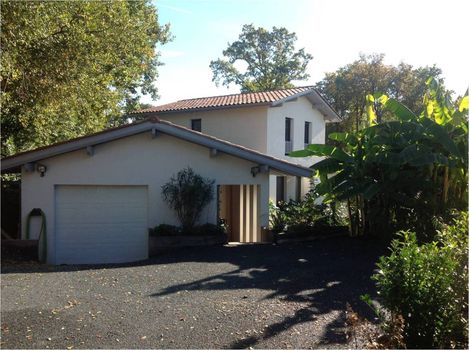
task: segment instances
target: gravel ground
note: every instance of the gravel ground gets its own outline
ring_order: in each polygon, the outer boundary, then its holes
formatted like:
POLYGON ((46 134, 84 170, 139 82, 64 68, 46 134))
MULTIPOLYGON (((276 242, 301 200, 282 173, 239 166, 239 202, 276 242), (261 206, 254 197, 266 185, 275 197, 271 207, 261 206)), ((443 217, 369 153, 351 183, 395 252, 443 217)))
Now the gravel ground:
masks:
POLYGON ((355 309, 362 310, 359 294, 375 292, 370 278, 378 256, 384 252, 375 242, 338 238, 301 244, 273 245, 242 245, 185 249, 169 252, 139 264, 97 266, 43 266, 32 264, 2 264, 1 299, 2 348, 270 348, 348 348, 344 332, 345 308, 348 301, 355 309))

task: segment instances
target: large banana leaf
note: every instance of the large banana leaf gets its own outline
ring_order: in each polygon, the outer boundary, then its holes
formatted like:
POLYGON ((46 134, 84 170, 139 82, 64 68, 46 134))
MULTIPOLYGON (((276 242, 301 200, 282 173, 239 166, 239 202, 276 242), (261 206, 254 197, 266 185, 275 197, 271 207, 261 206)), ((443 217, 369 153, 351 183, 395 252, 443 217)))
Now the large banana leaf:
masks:
POLYGON ((396 100, 391 98, 390 98, 385 102, 384 106, 387 111, 389 111, 395 115, 399 120, 403 121, 407 121, 416 120, 417 116, 407 107, 403 104, 396 100))
POLYGON ((364 198, 368 200, 372 199, 375 195, 381 192, 382 190, 383 185, 382 185, 378 183, 372 183, 368 185, 368 186, 364 188, 363 193, 364 198))
POLYGON ((464 112, 465 110, 469 110, 469 97, 466 92, 466 96, 464 96, 461 100, 459 104, 458 111, 460 112, 464 112))
POLYGON ((412 166, 419 167, 427 165, 434 164, 449 165, 448 159, 443 155, 434 153, 431 153, 427 154, 423 154, 413 159, 409 162, 412 166))
POLYGON ((301 158, 314 156, 317 154, 311 154, 313 153, 309 150, 305 149, 301 150, 299 150, 293 151, 289 153, 288 154, 289 157, 301 157, 301 158))
POLYGON ((402 164, 402 160, 399 155, 398 153, 387 151, 389 152, 383 152, 376 155, 375 154, 374 161, 380 163, 381 163, 385 165, 392 165, 399 166, 402 164))
POLYGON ((288 155, 291 157, 299 157, 320 156, 330 156, 334 148, 333 146, 322 144, 314 144, 306 146, 304 150, 299 150, 290 152, 288 155))
POLYGON ((355 145, 358 143, 358 139, 354 134, 348 133, 333 133, 329 134, 328 138, 335 141, 339 141, 344 143, 346 144, 355 145))
POLYGON ((335 175, 327 179, 327 180, 332 188, 336 188, 340 185, 345 181, 347 181, 350 177, 350 175, 344 170, 335 175))
POLYGON ((320 172, 324 172, 328 174, 333 173, 334 173, 340 170, 343 166, 341 162, 335 159, 331 158, 327 158, 318 162, 312 166, 311 167, 311 168, 320 172))
POLYGON ((289 153, 289 156, 294 157, 301 157, 318 156, 322 157, 323 156, 327 156, 337 160, 345 162, 349 162, 353 161, 353 158, 341 149, 337 147, 328 145, 320 144, 310 144, 303 150, 294 151, 289 153))
POLYGON ((424 126, 429 134, 433 137, 432 141, 441 145, 452 155, 456 157, 462 157, 456 145, 448 133, 443 126, 438 124, 432 120, 428 118, 424 118, 422 121, 423 126, 424 126))

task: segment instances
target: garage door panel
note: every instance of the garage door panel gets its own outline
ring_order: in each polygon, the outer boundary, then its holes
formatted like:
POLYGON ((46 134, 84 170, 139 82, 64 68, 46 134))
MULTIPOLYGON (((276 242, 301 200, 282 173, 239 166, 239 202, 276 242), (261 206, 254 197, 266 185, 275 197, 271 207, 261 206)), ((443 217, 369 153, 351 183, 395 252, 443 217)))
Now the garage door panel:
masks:
POLYGON ((127 225, 119 230, 115 230, 111 228, 105 229, 100 228, 98 232, 95 230, 95 226, 91 226, 80 228, 63 228, 61 232, 61 237, 59 241, 62 244, 66 244, 69 242, 83 242, 83 244, 88 243, 93 245, 97 242, 101 242, 101 243, 109 241, 114 242, 126 242, 127 244, 131 244, 136 240, 132 238, 137 238, 145 235, 133 235, 131 240, 127 235, 126 232, 134 232, 140 229, 140 226, 132 225, 127 225), (62 234, 66 231, 66 234, 62 234))
POLYGON ((101 216, 99 218, 95 218, 97 210, 92 214, 91 212, 87 215, 80 215, 80 218, 75 217, 77 216, 76 211, 70 211, 70 213, 62 212, 58 214, 61 215, 61 220, 57 227, 72 225, 70 224, 86 227, 93 226, 96 224, 116 228, 116 223, 119 223, 121 225, 132 225, 136 221, 140 222, 146 219, 146 215, 141 211, 145 210, 143 208, 137 212, 121 210, 118 214, 120 215, 104 215, 104 213, 100 213, 101 216), (132 217, 131 222, 127 217, 132 217), (84 220, 81 222, 76 222, 79 220, 84 220))
POLYGON ((118 233, 122 232, 123 233, 127 232, 129 229, 132 230, 140 228, 141 226, 134 223, 125 223, 123 222, 116 226, 116 223, 100 222, 91 223, 76 225, 73 222, 69 225, 66 224, 58 226, 61 230, 63 229, 67 229, 63 236, 67 235, 68 236, 74 235, 79 232, 82 235, 89 235, 94 236, 96 233, 96 226, 99 225, 99 231, 102 236, 100 237, 104 237, 107 233, 111 236, 115 237, 119 237, 118 233))
POLYGON ((56 241, 57 263, 83 264, 94 263, 113 263, 135 261, 148 258, 147 207, 147 188, 143 186, 56 186, 56 241))
POLYGON ((121 263, 142 260, 142 258, 138 258, 130 260, 125 256, 141 256, 145 253, 140 246, 133 246, 125 245, 125 254, 120 254, 119 249, 111 250, 102 249, 102 247, 91 246, 91 245, 84 248, 78 249, 76 245, 66 245, 62 248, 67 249, 67 256, 62 255, 63 261, 60 263, 67 264, 91 264, 114 263, 121 263))

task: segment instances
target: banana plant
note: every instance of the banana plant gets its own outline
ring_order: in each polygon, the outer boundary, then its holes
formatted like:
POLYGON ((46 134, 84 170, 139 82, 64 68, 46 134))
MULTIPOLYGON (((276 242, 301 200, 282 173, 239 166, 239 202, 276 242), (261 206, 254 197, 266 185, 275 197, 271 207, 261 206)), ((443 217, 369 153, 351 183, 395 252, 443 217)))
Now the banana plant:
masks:
POLYGON ((417 115, 397 100, 379 94, 367 96, 367 108, 370 126, 355 133, 330 133, 329 138, 335 141, 336 146, 324 145, 309 145, 303 150, 292 152, 289 156, 298 157, 320 156, 325 158, 313 166, 322 182, 315 189, 327 201, 346 201, 349 209, 350 232, 353 236, 393 228, 390 224, 408 220, 419 220, 422 225, 424 218, 416 218, 416 213, 423 215, 436 215, 451 207, 467 208, 467 138, 468 134, 467 121, 469 106, 469 97, 467 93, 461 100, 457 109, 453 106, 447 96, 443 96, 437 82, 430 79, 427 83, 428 90, 424 97, 427 108, 421 115, 417 115), (392 114, 394 121, 382 122, 382 113, 392 114))

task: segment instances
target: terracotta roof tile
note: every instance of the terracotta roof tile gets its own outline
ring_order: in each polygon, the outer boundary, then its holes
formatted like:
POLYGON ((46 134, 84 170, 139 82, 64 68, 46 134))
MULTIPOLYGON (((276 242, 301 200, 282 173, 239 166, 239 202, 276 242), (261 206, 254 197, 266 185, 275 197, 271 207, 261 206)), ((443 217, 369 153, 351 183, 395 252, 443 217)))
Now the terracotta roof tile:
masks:
POLYGON ((271 91, 235 94, 220 96, 207 97, 181 100, 176 102, 153 107, 134 112, 135 113, 158 113, 206 109, 233 106, 237 106, 259 104, 269 104, 288 97, 313 89, 313 86, 304 86, 306 87, 301 87, 271 91))

